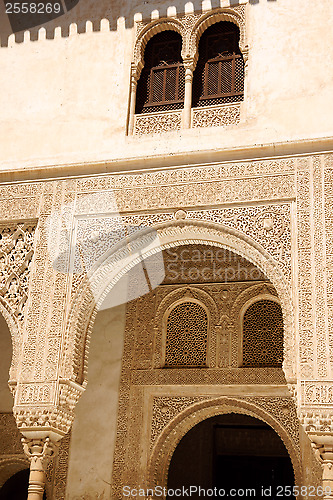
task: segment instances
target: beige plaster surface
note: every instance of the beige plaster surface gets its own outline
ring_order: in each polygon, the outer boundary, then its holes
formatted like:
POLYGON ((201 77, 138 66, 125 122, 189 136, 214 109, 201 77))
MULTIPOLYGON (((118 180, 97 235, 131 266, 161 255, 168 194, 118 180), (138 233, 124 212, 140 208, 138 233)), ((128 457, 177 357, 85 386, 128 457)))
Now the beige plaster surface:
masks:
MULTIPOLYGON (((182 154, 193 151, 222 150, 274 143, 324 138, 332 135, 333 121, 333 88, 330 76, 333 56, 333 33, 327 20, 333 17, 333 3, 329 0, 313 2, 298 0, 258 1, 247 4, 247 26, 249 47, 248 94, 244 102, 240 124, 226 128, 188 130, 140 139, 126 136, 126 128, 129 97, 130 66, 135 36, 133 18, 139 16, 149 19, 153 12, 165 17, 170 6, 174 6, 178 14, 190 9, 201 12, 203 6, 199 1, 153 2, 99 2, 99 9, 90 0, 82 0, 70 13, 47 25, 49 39, 14 43, 11 36, 8 46, 1 47, 1 65, 0 170, 64 164, 78 162, 122 160, 130 158, 144 159, 155 155, 182 154), (91 20, 96 31, 76 34, 75 30, 84 31, 91 20), (112 29, 103 24, 100 30, 100 19, 108 17, 112 29)), ((230 3, 213 1, 204 4, 214 7, 230 3)), ((42 37, 36 28, 29 36, 42 37)))
POLYGON ((123 345, 125 310, 124 305, 100 311, 97 315, 92 336, 89 359, 88 386, 76 408, 76 415, 72 431, 67 484, 66 500, 91 499, 105 499, 110 498, 110 488, 116 428, 118 399, 118 393, 123 345))
POLYGON ((0 413, 11 412, 13 407, 13 398, 9 389, 8 384, 9 370, 11 362, 12 352, 12 348, 10 332, 4 319, 0 314, 0 413))

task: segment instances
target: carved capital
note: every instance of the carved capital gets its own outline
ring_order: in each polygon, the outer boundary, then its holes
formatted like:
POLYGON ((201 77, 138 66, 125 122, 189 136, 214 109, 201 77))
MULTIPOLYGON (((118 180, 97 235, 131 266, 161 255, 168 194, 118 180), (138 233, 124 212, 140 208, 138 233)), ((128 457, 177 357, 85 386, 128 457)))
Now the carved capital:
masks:
POLYGON ((22 384, 18 386, 16 397, 16 403, 13 410, 17 425, 22 434, 29 439, 42 439, 49 437, 55 442, 59 441, 63 436, 69 432, 74 419, 74 409, 85 387, 68 380, 60 380, 59 382, 27 384, 22 384))
POLYGON ((54 458, 58 450, 58 443, 51 441, 49 437, 42 439, 29 439, 24 437, 22 439, 23 449, 25 454, 29 460, 31 464, 31 470, 45 470, 50 460, 54 458))
POLYGON ((133 87, 136 88, 138 80, 139 80, 140 76, 143 67, 143 63, 141 60, 136 63, 133 63, 132 61, 131 68, 131 86, 133 90, 133 87))
POLYGON ((185 80, 190 76, 192 79, 193 77, 193 73, 196 66, 197 59, 198 58, 194 56, 190 58, 188 54, 187 56, 183 58, 183 60, 185 71, 185 80))
POLYGON ((28 500, 42 499, 45 485, 45 472, 48 464, 56 455, 58 447, 57 443, 52 442, 49 437, 41 439, 34 439, 22 438, 23 448, 26 455, 30 462, 30 471, 28 493, 28 500))

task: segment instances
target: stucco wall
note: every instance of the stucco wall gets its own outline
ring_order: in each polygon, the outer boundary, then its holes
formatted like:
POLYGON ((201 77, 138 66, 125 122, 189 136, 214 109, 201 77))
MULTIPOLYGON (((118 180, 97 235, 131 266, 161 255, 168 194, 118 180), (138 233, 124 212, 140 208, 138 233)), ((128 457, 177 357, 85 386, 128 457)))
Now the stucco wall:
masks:
POLYGON ((11 412, 13 407, 13 398, 9 389, 8 384, 8 376, 12 355, 12 346, 10 333, 7 325, 3 317, 0 314, 0 413, 11 412))
MULTIPOLYGON (((247 5, 247 20, 250 50, 249 61, 248 96, 244 104, 242 123, 228 128, 190 130, 145 139, 129 138, 125 134, 128 108, 130 65, 135 35, 133 17, 138 13, 147 19, 155 9, 162 17, 170 6, 175 6, 178 13, 183 13, 186 6, 200 12, 202 2, 166 1, 132 2, 99 2, 98 10, 90 0, 82 0, 71 12, 48 25, 47 37, 56 37, 51 39, 13 43, 12 38, 1 49, 1 70, 0 165, 2 169, 56 164, 153 156, 197 150, 222 149, 330 136, 333 128, 333 85, 330 77, 333 54, 333 33, 327 20, 333 17, 333 5, 331 0, 308 2, 301 0, 252 0, 247 5), (93 32, 60 37, 60 28, 66 36, 71 22, 76 22, 80 31, 84 30, 86 21, 93 21, 95 30, 104 16, 109 18, 112 27, 93 32)), ((230 5, 222 0, 211 3, 213 7, 230 5)), ((36 29, 31 32, 31 38, 39 36, 36 29)))
POLYGON ((118 393, 123 345, 125 313, 125 306, 119 306, 112 309, 100 311, 97 316, 92 336, 89 359, 88 386, 76 408, 76 415, 73 427, 70 449, 66 499, 69 500, 110 498, 110 488, 117 417, 118 393))

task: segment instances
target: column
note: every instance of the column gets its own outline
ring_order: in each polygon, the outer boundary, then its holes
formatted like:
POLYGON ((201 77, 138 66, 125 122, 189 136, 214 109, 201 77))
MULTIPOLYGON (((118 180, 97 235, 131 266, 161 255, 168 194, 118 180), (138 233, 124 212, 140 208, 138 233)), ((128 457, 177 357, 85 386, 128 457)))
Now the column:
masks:
POLYGON ((49 437, 42 439, 31 439, 23 438, 22 440, 24 451, 30 461, 30 471, 28 493, 28 500, 43 500, 43 496, 45 485, 45 473, 48 462, 55 456, 58 446, 56 443, 51 442, 49 437))
POLYGON ((248 65, 249 51, 249 47, 247 44, 246 46, 241 48, 242 56, 243 54, 244 66, 244 101, 242 102, 246 103, 247 102, 248 86, 248 65))
POLYGON ((184 103, 183 118, 182 125, 184 129, 191 128, 191 119, 192 97, 192 85, 193 81, 194 61, 193 59, 184 60, 185 76, 185 88, 184 103))
POLYGON ((130 100, 129 118, 128 129, 128 135, 132 135, 134 131, 135 110, 136 106, 136 99, 137 83, 138 79, 137 72, 137 68, 132 67, 131 76, 130 100))

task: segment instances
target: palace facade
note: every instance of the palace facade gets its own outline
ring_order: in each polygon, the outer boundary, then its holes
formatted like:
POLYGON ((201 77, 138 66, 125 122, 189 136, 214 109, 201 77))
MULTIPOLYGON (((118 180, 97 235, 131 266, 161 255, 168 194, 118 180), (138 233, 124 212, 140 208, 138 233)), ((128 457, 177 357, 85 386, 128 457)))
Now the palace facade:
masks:
POLYGON ((13 34, 1 3, 0 241, 0 499, 95 500, 180 497, 225 496, 261 498, 333 498, 333 41, 331 0, 195 0, 101 1, 80 0, 72 9, 44 25, 13 34))

